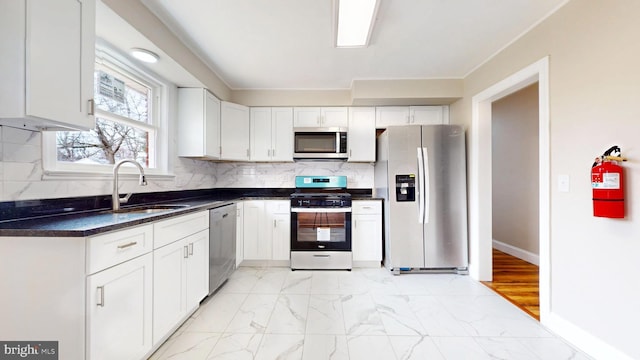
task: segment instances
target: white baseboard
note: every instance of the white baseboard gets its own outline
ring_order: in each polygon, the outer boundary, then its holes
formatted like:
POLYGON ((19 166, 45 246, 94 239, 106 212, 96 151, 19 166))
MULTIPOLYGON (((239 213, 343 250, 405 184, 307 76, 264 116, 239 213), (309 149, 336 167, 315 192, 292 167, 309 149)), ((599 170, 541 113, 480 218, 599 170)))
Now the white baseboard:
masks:
POLYGON ((498 250, 521 259, 535 265, 539 265, 540 262, 539 255, 533 253, 516 247, 499 241, 494 239, 493 240, 493 247, 498 250))
POLYGON ((599 338, 585 331, 579 327, 556 314, 552 312, 547 316, 543 317, 543 325, 556 334, 594 359, 619 360, 633 360, 633 358, 625 354, 619 350, 606 343, 599 338))

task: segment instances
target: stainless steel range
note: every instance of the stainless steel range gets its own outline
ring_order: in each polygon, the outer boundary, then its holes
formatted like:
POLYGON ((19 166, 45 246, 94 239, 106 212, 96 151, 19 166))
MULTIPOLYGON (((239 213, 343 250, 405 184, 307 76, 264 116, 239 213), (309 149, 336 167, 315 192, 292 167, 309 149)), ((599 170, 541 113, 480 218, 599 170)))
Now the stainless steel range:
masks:
POLYGON ((352 266, 351 225, 351 195, 346 193, 347 183, 346 176, 296 176, 296 192, 291 195, 291 269, 344 269, 351 270, 352 266))

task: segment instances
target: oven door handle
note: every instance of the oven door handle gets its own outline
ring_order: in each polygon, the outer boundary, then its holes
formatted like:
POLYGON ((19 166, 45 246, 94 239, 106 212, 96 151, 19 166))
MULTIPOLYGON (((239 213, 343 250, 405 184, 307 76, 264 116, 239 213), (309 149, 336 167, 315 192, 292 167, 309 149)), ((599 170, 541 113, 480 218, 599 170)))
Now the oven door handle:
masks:
POLYGON ((291 208, 291 212, 302 213, 348 213, 352 212, 352 207, 347 207, 349 208, 291 208))

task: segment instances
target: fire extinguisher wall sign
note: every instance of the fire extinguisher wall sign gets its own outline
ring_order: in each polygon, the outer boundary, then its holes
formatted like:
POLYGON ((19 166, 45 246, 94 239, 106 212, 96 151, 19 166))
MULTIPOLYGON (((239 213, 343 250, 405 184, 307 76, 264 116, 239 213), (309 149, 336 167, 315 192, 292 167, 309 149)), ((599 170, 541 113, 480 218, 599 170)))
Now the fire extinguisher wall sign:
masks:
POLYGON ((624 178, 623 167, 619 166, 617 161, 626 161, 620 155, 620 148, 617 146, 613 146, 594 162, 591 173, 591 178, 593 197, 593 212, 595 217, 620 218, 624 218, 624 178))

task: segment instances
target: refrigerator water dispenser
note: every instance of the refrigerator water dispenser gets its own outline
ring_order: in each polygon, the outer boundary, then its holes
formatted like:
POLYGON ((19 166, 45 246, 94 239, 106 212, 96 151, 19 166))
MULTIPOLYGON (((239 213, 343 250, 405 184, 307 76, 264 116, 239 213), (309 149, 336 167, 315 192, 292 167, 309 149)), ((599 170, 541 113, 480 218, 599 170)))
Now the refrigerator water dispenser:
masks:
POLYGON ((415 174, 409 174, 407 175, 395 175, 396 181, 396 201, 401 202, 415 202, 415 174))

